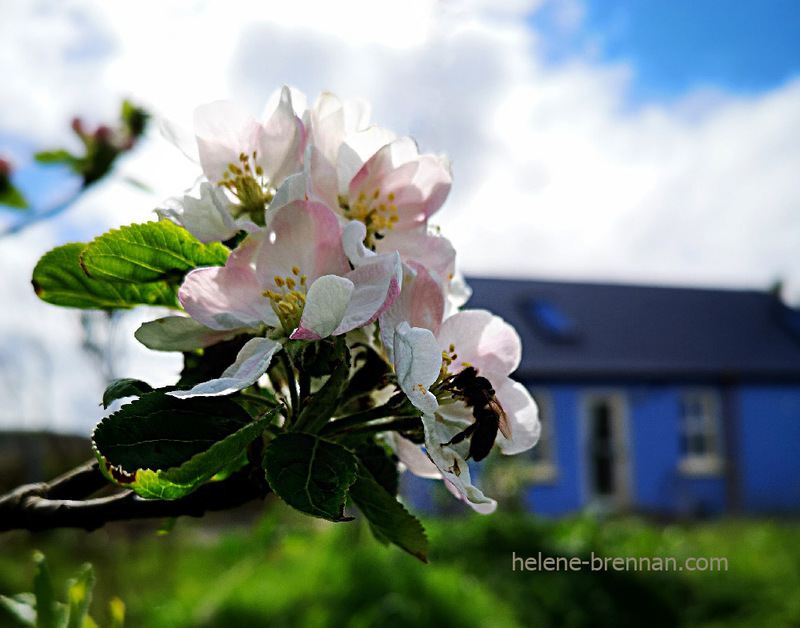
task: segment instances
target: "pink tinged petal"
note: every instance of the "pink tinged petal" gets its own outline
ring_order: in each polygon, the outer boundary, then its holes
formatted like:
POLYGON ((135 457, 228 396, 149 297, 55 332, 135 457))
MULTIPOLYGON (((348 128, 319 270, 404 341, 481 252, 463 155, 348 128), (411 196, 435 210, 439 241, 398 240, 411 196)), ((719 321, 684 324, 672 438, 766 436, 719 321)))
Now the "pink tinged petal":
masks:
POLYGON ((287 176, 299 170, 301 163, 305 141, 305 131, 302 123, 295 113, 292 103, 291 93, 288 87, 284 86, 281 91, 280 100, 278 106, 263 126, 262 130, 258 137, 258 149, 257 163, 262 166, 265 175, 273 186, 277 187, 287 176))
POLYGON ((223 101, 219 101, 198 107, 195 111, 194 122, 200 161, 204 172, 210 181, 215 184, 222 181, 223 174, 228 168, 229 164, 240 165, 239 156, 243 153, 247 156, 252 156, 252 152, 259 148, 259 138, 262 129, 257 119, 247 111, 234 103, 223 101))
POLYGON ((426 413, 434 413, 438 407, 437 397, 429 391, 430 386, 434 384, 438 377, 442 361, 442 355, 435 338, 430 330, 418 328, 412 328, 405 322, 399 325, 394 336, 393 353, 395 371, 400 387, 414 406, 426 413))
POLYGON ((267 370, 274 354, 281 349, 282 345, 275 341, 265 338, 253 338, 246 343, 239 352, 235 362, 223 372, 220 378, 210 380, 199 384, 187 391, 175 391, 167 394, 181 398, 186 398, 200 396, 216 396, 230 394, 246 388, 254 384, 267 370))
POLYGON ((394 133, 388 130, 372 125, 366 129, 347 135, 339 148, 335 164, 337 169, 340 194, 347 194, 352 180, 363 166, 379 149, 393 141, 396 137, 394 133))
POLYGON ((419 267, 415 270, 409 266, 403 265, 403 282, 399 296, 385 312, 380 316, 380 326, 381 338, 386 349, 390 360, 392 361, 395 329, 398 325, 405 321, 412 327, 417 327, 430 330, 435 336, 441 324, 444 308, 444 297, 440 287, 425 268, 419 267))
POLYGON ((472 485, 469 468, 462 452, 468 451, 470 441, 465 441, 456 446, 441 446, 458 433, 459 429, 440 420, 433 414, 423 414, 422 419, 425 435, 425 446, 428 454, 441 472, 446 483, 450 483, 457 491, 456 495, 471 506, 480 508, 479 512, 492 512, 496 505, 495 501, 487 497, 476 487, 472 485))
POLYGON ((311 285, 307 293, 305 305, 299 327, 290 335, 291 339, 317 340, 329 336, 335 332, 343 319, 355 287, 349 279, 333 275, 329 275, 320 278, 311 285))
POLYGON ((396 454, 399 460, 405 465, 409 472, 419 477, 434 479, 442 479, 442 474, 436 466, 427 455, 421 446, 414 443, 395 433, 391 433, 386 437, 390 445, 396 454))
POLYGON ((179 300, 189 315, 203 325, 216 330, 229 330, 243 328, 257 328, 264 324, 277 327, 278 320, 271 308, 268 299, 263 296, 253 271, 249 266, 238 265, 234 262, 224 267, 199 268, 188 273, 178 293, 179 300))
POLYGON ((475 367, 481 375, 490 378, 507 376, 517 368, 521 359, 521 341, 515 329, 500 318, 485 310, 463 310, 446 319, 442 324, 437 338, 441 348, 445 351, 452 343, 456 348, 458 364, 467 363, 475 367))
POLYGON ((414 263, 425 267, 439 282, 441 286, 448 286, 455 273, 455 262, 456 252, 450 241, 445 237, 427 233, 427 228, 423 227, 406 231, 391 230, 384 232, 384 237, 376 242, 376 252, 380 253, 395 250, 399 252, 403 262, 409 264, 414 263))
POLYGON ((209 328, 191 318, 183 316, 169 316, 142 324, 135 333, 136 339, 149 349, 161 351, 188 351, 203 348, 234 337, 239 331, 218 331, 209 328))
POLYGON ((492 381, 497 398, 507 415, 511 434, 510 441, 499 432, 496 441, 503 454, 511 455, 523 452, 531 448, 537 443, 540 436, 541 427, 538 415, 538 409, 535 402, 528 391, 523 385, 508 378, 503 378, 500 382, 492 381))
POLYGON ((380 190, 382 200, 390 193, 394 195, 392 204, 396 206, 396 214, 399 220, 394 225, 394 230, 405 230, 423 225, 429 216, 441 207, 450 189, 452 178, 446 161, 432 155, 418 155, 416 144, 409 138, 399 138, 382 148, 370 158, 353 178, 349 187, 349 199, 357 198, 362 191, 368 199, 376 190, 380 190))
POLYGON ((267 229, 270 233, 270 237, 264 241, 256 261, 257 274, 263 289, 274 289, 274 276, 286 277, 291 275, 293 266, 299 268, 302 275, 306 275, 309 285, 322 276, 331 274, 344 275, 350 270, 341 242, 341 228, 336 217, 330 209, 322 204, 303 201, 294 201, 271 213, 267 229))
POLYGON ((372 261, 354 269, 345 276, 356 286, 343 319, 334 333, 338 334, 367 325, 375 321, 394 301, 399 296, 402 277, 402 266, 398 253, 390 255, 376 255, 372 261))

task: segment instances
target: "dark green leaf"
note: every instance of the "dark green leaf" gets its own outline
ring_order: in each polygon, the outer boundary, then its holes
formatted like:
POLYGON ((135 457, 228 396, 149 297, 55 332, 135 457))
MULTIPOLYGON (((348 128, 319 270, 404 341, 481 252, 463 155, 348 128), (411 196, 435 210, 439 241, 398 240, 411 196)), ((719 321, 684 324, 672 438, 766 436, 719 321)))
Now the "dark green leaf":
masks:
POLYGON ((151 386, 143 381, 130 378, 123 378, 115 381, 108 385, 103 394, 103 399, 102 404, 105 409, 114 401, 120 399, 133 396, 138 397, 153 390, 151 386))
POLYGON ((155 306, 178 307, 175 286, 162 282, 143 285, 123 284, 113 284, 89 278, 80 266, 80 254, 87 245, 79 243, 71 243, 56 248, 45 254, 39 261, 34 269, 32 282, 35 292, 42 300, 55 305, 87 309, 128 309, 142 304, 155 306))
POLYGON ((196 267, 224 265, 229 253, 228 248, 217 242, 203 244, 185 229, 168 220, 133 225, 110 231, 91 242, 81 254, 81 264, 90 277, 113 283, 147 283, 165 280, 176 281, 182 278, 185 273, 196 267))
POLYGON ((275 493, 289 505, 306 514, 334 521, 345 521, 353 518, 343 516, 348 489, 355 480, 358 462, 352 453, 340 445, 304 433, 286 433, 278 436, 269 443, 264 458, 264 464, 267 480, 275 493))
POLYGON ((34 593, 36 597, 37 622, 36 624, 38 628, 57 628, 58 610, 58 603, 56 599, 53 585, 44 555, 37 551, 33 557, 35 565, 34 586, 34 593))
POLYGON ((390 494, 394 496, 398 493, 399 476, 397 466, 397 459, 393 455, 388 453, 386 449, 372 441, 360 445, 355 451, 358 458, 369 471, 375 480, 390 494))
POLYGON ((343 336, 337 336, 315 341, 295 340, 286 343, 285 348, 293 363, 302 371, 311 377, 323 377, 331 374, 336 364, 347 356, 348 350, 343 336))
POLYGON ((426 563, 429 546, 422 524, 412 515, 389 493, 378 483, 363 464, 359 464, 357 479, 350 489, 350 497, 368 521, 376 537, 380 540, 387 540, 397 545, 409 553, 426 563))
POLYGON ((277 409, 253 422, 247 412, 239 405, 227 398, 201 398, 179 399, 161 392, 152 392, 125 406, 102 421, 93 433, 93 444, 104 474, 112 480, 135 491, 140 496, 157 499, 176 499, 190 493, 238 458, 241 454, 275 416, 277 409))
POLYGON ((349 355, 345 354, 344 358, 338 360, 331 375, 322 387, 308 399, 296 420, 293 430, 314 433, 318 432, 321 427, 327 423, 339 406, 342 397, 342 393, 347 383, 349 375, 349 355))
POLYGON ((358 367, 350 381, 343 395, 345 400, 350 400, 374 391, 385 384, 385 380, 391 368, 384 358, 370 347, 364 345, 354 359, 354 366, 358 367))

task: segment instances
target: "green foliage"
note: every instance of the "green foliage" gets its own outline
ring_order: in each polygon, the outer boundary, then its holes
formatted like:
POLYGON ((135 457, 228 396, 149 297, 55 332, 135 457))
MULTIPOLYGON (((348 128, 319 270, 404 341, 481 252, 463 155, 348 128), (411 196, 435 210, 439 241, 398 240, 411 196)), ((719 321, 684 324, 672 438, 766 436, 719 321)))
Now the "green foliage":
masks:
POLYGON ((127 283, 138 284, 165 281, 179 281, 187 271, 197 267, 224 265, 230 251, 224 245, 214 242, 204 245, 185 229, 168 220, 128 226, 110 231, 90 242, 81 254, 81 265, 90 277, 112 283, 127 283))
POLYGON ((177 290, 175 285, 164 282, 157 282, 140 285, 131 284, 109 283, 88 277, 80 266, 80 256, 87 245, 80 243, 71 243, 56 248, 45 254, 39 261, 33 271, 32 283, 37 296, 50 304, 85 309, 129 309, 138 305, 177 307, 177 290))
POLYGON ((0 205, 15 209, 28 209, 28 203, 22 194, 13 184, 10 179, 9 175, 5 173, 0 168, 0 205))
POLYGON ((151 386, 143 381, 131 378, 124 378, 116 380, 107 386, 103 394, 102 406, 106 409, 113 401, 132 396, 138 397, 153 390, 151 386))
POLYGON ((347 492, 355 480, 358 463, 356 458, 350 451, 338 444, 318 438, 309 434, 289 433, 280 435, 271 441, 264 455, 264 465, 267 480, 275 494, 291 506, 306 514, 332 521, 347 521, 353 518, 344 516, 347 492))
POLYGON ((333 372, 322 386, 305 404, 294 424, 294 430, 316 433, 328 422, 340 404, 343 390, 347 384, 350 370, 349 361, 349 354, 344 346, 342 357, 335 358, 333 372))
MULTIPOLYGON (((117 595, 126 601, 128 625, 152 628, 226 628, 233 626, 382 628, 386 626, 427 626, 619 628, 650 626, 697 628, 753 628, 800 625, 800 525, 797 520, 726 520, 664 524, 632 518, 597 520, 586 516, 554 520, 498 512, 494 515, 423 519, 432 545, 429 565, 422 565, 403 552, 367 540, 371 535, 363 520, 344 525, 310 519, 285 508, 271 508, 259 524, 221 528, 221 524, 250 518, 250 510, 240 519, 181 519, 167 538, 144 533, 140 524, 130 530, 115 525, 100 533, 63 530, 38 536, 36 541, 47 554, 56 581, 64 581, 77 563, 90 559, 99 575, 92 606, 105 612, 107 599, 117 595), (727 572, 513 572, 511 556, 536 556, 539 551, 550 556, 667 556, 727 556, 730 565, 727 572)), ((30 557, 30 535, 20 533, 5 536, 0 554, 0 592, 30 591, 31 571, 21 567, 30 557)), ((11 616, 0 608, 0 626, 13 625, 11 616)))
POLYGON ((182 400, 156 391, 144 395, 103 420, 93 433, 93 444, 103 472, 111 480, 134 491, 142 497, 154 499, 177 499, 195 490, 240 457, 247 447, 275 417, 276 409, 252 422, 250 415, 239 405, 226 398, 196 398, 182 400))
POLYGON ((364 465, 359 464, 357 480, 350 489, 350 497, 368 521, 373 532, 378 540, 392 542, 423 562, 427 563, 429 544, 421 523, 400 504, 397 499, 379 484, 364 465))
POLYGON ((37 295, 43 300, 54 305, 87 309, 129 309, 138 305, 177 307, 177 284, 188 271, 199 266, 224 264, 230 250, 218 243, 202 244, 184 229, 168 221, 161 221, 132 226, 110 231, 89 244, 71 243, 53 249, 41 258, 34 269, 32 284, 37 295))
MULTIPOLYGON (((5 608, 20 624, 37 628, 97 628, 97 623, 88 615, 95 579, 92 566, 88 563, 81 566, 75 576, 67 581, 67 603, 58 602, 55 590, 44 555, 40 552, 34 552, 33 560, 35 567, 33 587, 33 593, 22 593, 9 598, 0 594, 0 608, 5 608)), ((110 612, 112 617, 111 628, 121 628, 124 621, 124 604, 116 597, 110 604, 110 612)))

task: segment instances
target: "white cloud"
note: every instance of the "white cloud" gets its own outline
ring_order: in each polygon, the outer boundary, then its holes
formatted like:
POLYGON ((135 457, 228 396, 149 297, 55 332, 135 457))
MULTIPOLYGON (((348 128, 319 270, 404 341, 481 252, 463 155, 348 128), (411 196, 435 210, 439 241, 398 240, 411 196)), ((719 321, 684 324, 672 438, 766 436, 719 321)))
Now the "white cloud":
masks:
MULTIPOLYGON (((475 274, 766 287, 777 275, 786 278, 794 296, 800 299, 800 220, 796 212, 800 202, 800 82, 791 82, 764 94, 740 97, 710 85, 675 102, 631 107, 625 93, 635 76, 627 65, 602 66, 590 56, 551 68, 539 58, 543 36, 531 30, 525 19, 541 2, 524 1, 314 2, 187 1, 168 3, 146 0, 134 6, 83 0, 15 3, 0 25, 0 68, 4 77, 4 97, 0 102, 0 132, 17 131, 34 138, 63 137, 68 121, 76 112, 109 117, 125 94, 188 125, 194 105, 217 98, 232 97, 259 113, 267 97, 283 83, 294 84, 313 98, 324 89, 371 101, 376 122, 416 137, 424 150, 451 153, 455 177, 453 194, 437 220, 458 247, 463 268, 475 274)), ((3 382, 36 395, 38 380, 27 373, 54 372, 62 378, 79 353, 69 313, 37 302, 27 284, 35 259, 64 238, 61 228, 88 238, 120 223, 146 220, 156 201, 191 185, 193 170, 171 148, 153 142, 126 163, 125 170, 159 189, 151 198, 117 184, 106 185, 67 216, 0 243, 1 276, 2 302, 15 304, 1 316, 0 360, 9 365, 21 353, 34 355, 36 345, 52 347, 45 358, 36 357, 3 382)), ((25 418, 56 411, 76 418, 97 399, 95 384, 78 393, 53 392, 51 407, 33 395, 16 403, 25 418)), ((573 28, 582 17, 581 2, 558 0, 563 29, 573 28)), ((139 369, 151 355, 144 352, 136 360, 139 369)), ((11 409, 0 422, 14 419, 11 409)))

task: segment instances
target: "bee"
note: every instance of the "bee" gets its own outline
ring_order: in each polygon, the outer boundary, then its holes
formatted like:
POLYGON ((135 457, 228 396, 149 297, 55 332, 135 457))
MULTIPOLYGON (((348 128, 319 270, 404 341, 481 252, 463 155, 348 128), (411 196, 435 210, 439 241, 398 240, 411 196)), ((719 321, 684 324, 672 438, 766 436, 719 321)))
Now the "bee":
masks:
POLYGON ((469 452, 466 458, 471 458, 477 462, 483 460, 488 454, 493 446, 499 430, 505 438, 510 439, 510 427, 507 416, 498 400, 490 382, 485 377, 479 376, 476 369, 470 366, 453 376, 445 387, 452 391, 454 396, 464 401, 467 406, 472 408, 475 421, 449 441, 440 445, 447 446, 457 444, 468 438, 470 442, 469 452))

